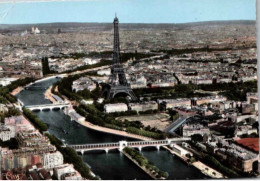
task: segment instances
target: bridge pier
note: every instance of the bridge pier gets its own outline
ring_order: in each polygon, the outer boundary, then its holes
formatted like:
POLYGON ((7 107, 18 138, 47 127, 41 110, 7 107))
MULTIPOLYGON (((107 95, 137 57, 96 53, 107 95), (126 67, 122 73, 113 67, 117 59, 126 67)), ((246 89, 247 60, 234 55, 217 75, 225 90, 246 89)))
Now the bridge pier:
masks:
POLYGON ((128 144, 128 142, 126 141, 119 141, 119 151, 122 152, 122 151, 128 144))
POLYGON ((108 149, 107 147, 105 150, 106 154, 107 154, 109 150, 108 149))
POLYGON ((142 147, 138 147, 139 151, 141 152, 142 151, 142 147))
POLYGON ((160 149, 160 145, 157 145, 156 147, 159 152, 160 149))
POLYGON ((84 154, 84 150, 81 150, 82 157, 84 154))

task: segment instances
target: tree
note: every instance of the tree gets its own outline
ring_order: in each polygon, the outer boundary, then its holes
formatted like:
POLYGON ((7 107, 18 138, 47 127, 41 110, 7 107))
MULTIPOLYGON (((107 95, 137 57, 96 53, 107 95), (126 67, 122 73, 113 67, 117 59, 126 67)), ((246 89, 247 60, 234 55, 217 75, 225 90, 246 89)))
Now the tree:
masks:
POLYGON ((42 71, 43 75, 46 75, 50 73, 51 72, 49 68, 49 64, 48 59, 49 58, 45 57, 43 58, 42 59, 42 71))
POLYGON ((29 110, 25 108, 23 108, 23 112, 24 114, 36 128, 40 130, 41 133, 48 130, 48 125, 42 121, 29 110))
POLYGON ((225 175, 226 175, 231 178, 237 178, 241 177, 238 173, 231 169, 223 165, 216 159, 212 156, 207 154, 203 157, 203 161, 207 164, 213 168, 214 168, 219 171, 225 175))
POLYGON ((63 144, 63 142, 61 141, 56 137, 47 133, 44 135, 47 136, 49 139, 51 143, 52 144, 56 146, 57 147, 61 147, 63 144))
POLYGON ((5 98, 2 96, 0 96, 0 104, 6 104, 7 102, 6 98, 5 98))
POLYGON ((5 117, 17 116, 21 115, 21 112, 19 110, 12 107, 9 108, 7 113, 5 113, 5 117))
POLYGON ((193 157, 191 157, 190 160, 191 163, 195 162, 197 160, 193 157))
POLYGON ((167 178, 168 178, 169 175, 168 172, 162 172, 161 175, 162 177, 167 178))

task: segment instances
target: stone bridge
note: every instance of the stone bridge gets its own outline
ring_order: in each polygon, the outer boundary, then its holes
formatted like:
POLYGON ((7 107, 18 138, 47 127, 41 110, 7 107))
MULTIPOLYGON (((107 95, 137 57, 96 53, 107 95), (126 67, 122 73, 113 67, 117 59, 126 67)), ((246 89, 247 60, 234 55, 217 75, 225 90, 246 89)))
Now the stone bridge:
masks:
POLYGON ((32 111, 37 110, 41 110, 39 111, 46 110, 50 110, 59 108, 60 109, 67 107, 69 107, 70 104, 68 103, 59 103, 55 104, 48 104, 36 105, 32 105, 26 106, 24 107, 32 111))

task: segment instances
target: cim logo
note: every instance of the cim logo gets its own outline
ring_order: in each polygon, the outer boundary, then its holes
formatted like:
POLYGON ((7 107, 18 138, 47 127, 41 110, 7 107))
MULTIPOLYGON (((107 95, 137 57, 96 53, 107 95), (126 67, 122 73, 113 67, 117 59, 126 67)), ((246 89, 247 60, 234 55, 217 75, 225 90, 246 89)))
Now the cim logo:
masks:
POLYGON ((8 173, 3 173, 3 178, 6 178, 6 180, 20 180, 24 177, 22 176, 26 176, 23 174, 14 174, 10 171, 6 172, 8 173))

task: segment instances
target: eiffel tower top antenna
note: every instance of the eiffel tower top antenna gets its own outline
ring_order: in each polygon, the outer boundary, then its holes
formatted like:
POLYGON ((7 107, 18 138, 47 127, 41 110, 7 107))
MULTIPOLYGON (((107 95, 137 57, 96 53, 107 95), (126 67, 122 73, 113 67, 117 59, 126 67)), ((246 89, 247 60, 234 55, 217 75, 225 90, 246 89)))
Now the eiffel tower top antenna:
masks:
POLYGON ((119 25, 118 27, 119 21, 115 13, 114 23, 113 21, 114 27, 114 41, 113 56, 113 61, 114 65, 116 64, 120 64, 121 62, 120 48, 119 33, 119 25))

